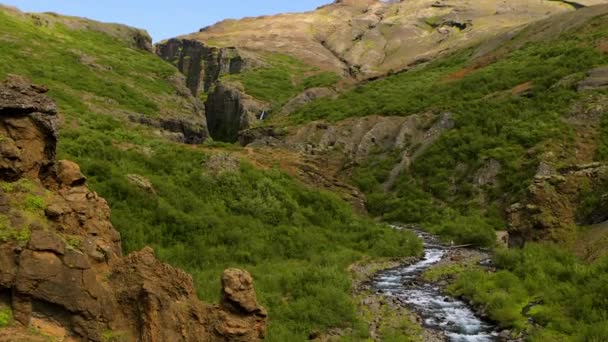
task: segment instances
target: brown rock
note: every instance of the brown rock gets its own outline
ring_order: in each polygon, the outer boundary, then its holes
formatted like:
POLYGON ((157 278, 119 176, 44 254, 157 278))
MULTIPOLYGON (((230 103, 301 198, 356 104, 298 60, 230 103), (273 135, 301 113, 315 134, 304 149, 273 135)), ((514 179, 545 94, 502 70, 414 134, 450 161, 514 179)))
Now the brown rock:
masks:
POLYGON ((0 287, 10 288, 14 283, 18 268, 17 265, 17 257, 14 250, 14 247, 9 244, 2 244, 0 247, 0 287))
POLYGON ((86 181, 86 177, 81 173, 80 168, 76 163, 70 161, 64 160, 59 160, 56 165, 57 168, 56 175, 60 183, 61 184, 69 186, 76 186, 84 184, 86 181))
POLYGON ((59 254, 63 255, 65 252, 65 244, 61 238, 57 235, 49 231, 37 230, 32 232, 28 245, 29 249, 37 251, 50 251, 59 254))
POLYGON ((253 280, 251 276, 248 272, 238 269, 228 269, 224 271, 222 278, 222 286, 223 292, 222 305, 230 310, 235 312, 258 313, 264 316, 266 315, 265 309, 258 305, 256 295, 253 289, 253 280))
POLYGON ((134 174, 128 174, 130 175, 126 175, 127 180, 132 184, 142 189, 143 190, 152 194, 156 194, 156 192, 151 182, 146 178, 140 175, 134 174))
POLYGON ((29 84, 26 80, 18 76, 10 76, 0 86, 0 178, 7 180, 15 180, 24 175, 36 177, 42 167, 47 165, 54 159, 57 134, 56 119, 56 105, 43 94, 48 90, 42 87, 29 84))

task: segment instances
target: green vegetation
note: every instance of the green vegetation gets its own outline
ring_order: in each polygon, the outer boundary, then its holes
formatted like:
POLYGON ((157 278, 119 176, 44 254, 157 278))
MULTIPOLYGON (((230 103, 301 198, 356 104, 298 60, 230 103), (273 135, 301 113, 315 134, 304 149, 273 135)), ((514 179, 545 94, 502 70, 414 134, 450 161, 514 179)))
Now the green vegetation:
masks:
POLYGON ((480 268, 477 264, 480 261, 479 258, 474 258, 466 263, 451 263, 434 265, 427 269, 422 275, 423 279, 428 282, 436 282, 446 278, 450 279, 456 277, 464 272, 472 269, 477 270, 480 268))
MULTIPOLYGON (((575 150, 573 129, 562 119, 570 113, 573 104, 585 100, 586 93, 577 92, 574 85, 591 68, 608 63, 608 56, 596 48, 597 42, 608 37, 608 23, 597 18, 578 31, 564 34, 555 39, 527 44, 486 65, 471 61, 472 49, 463 51, 415 70, 363 84, 335 99, 321 99, 304 106, 290 117, 295 124, 320 119, 335 121, 350 117, 376 114, 405 116, 423 112, 452 113, 456 125, 417 158, 410 169, 403 173, 388 193, 382 186, 400 156, 399 150, 391 155, 377 155, 358 167, 353 176, 354 182, 366 193, 371 213, 388 221, 422 223, 458 242, 486 245, 490 240, 492 228, 503 229, 501 214, 505 206, 518 200, 525 192, 542 155, 558 144, 563 149, 575 150), (475 175, 490 159, 501 164, 497 187, 475 185, 475 175)), ((602 118, 600 141, 606 141, 606 119, 602 118)), ((577 160, 561 158, 557 167, 569 165, 577 160)), ((606 147, 600 142, 598 161, 604 159, 606 147)))
POLYGON ((131 340, 128 335, 124 332, 120 331, 106 330, 102 335, 102 341, 105 342, 127 342, 127 341, 131 340))
POLYGON ((268 337, 270 341, 302 341, 313 330, 324 330, 330 327, 352 327, 357 321, 356 308, 350 296, 350 280, 346 267, 365 256, 392 257, 420 254, 421 246, 414 234, 397 232, 368 220, 354 216, 350 207, 334 195, 306 188, 277 170, 259 171, 245 163, 238 172, 228 172, 215 176, 205 173, 203 168, 207 155, 198 150, 144 137, 124 130, 119 122, 106 118, 102 131, 95 127, 85 130, 65 130, 61 142, 63 156, 78 160, 93 187, 111 203, 113 224, 121 231, 125 247, 129 252, 151 244, 161 258, 192 273, 200 296, 207 301, 216 301, 219 291, 219 276, 226 267, 241 267, 251 271, 256 280, 256 288, 262 303, 267 306, 273 318, 268 337), (156 189, 157 197, 129 183, 124 174, 138 174, 150 179, 156 189), (147 156, 135 150, 122 150, 115 147, 117 137, 126 137, 153 151, 153 155, 147 156))
MULTIPOLYGON (((204 171, 207 154, 196 148, 171 143, 159 138, 143 127, 126 124, 122 119, 124 113, 135 112, 151 116, 180 112, 179 101, 175 101, 173 87, 165 80, 176 72, 175 68, 149 53, 131 48, 126 43, 103 34, 85 29, 70 29, 57 18, 42 26, 30 18, 0 11, 0 29, 3 33, 0 55, 0 78, 9 73, 20 74, 48 87, 66 121, 62 128, 59 150, 59 157, 78 161, 94 190, 107 199, 113 211, 112 221, 122 235, 126 252, 137 250, 146 245, 154 246, 160 258, 193 274, 198 292, 203 300, 217 301, 220 288, 219 277, 225 267, 243 267, 254 275, 259 300, 267 307, 272 318, 268 336, 268 341, 305 341, 310 331, 361 326, 351 294, 348 266, 363 257, 395 257, 419 254, 422 246, 414 235, 398 232, 369 220, 355 216, 349 206, 336 196, 307 188, 278 170, 260 171, 245 163, 239 171, 213 175, 204 171), (156 194, 148 193, 127 181, 127 174, 143 175, 153 183, 156 194)), ((293 84, 280 83, 286 73, 277 75, 277 83, 266 78, 274 75, 259 69, 250 80, 245 76, 243 84, 255 87, 257 75, 263 84, 277 89, 260 88, 261 97, 275 91, 281 96, 284 85, 291 94, 277 97, 282 102, 304 87, 327 85, 336 79, 284 56, 274 56, 271 65, 297 76, 293 84)), ((19 198, 29 218, 36 219, 44 203, 36 192, 25 192, 19 198)), ((209 145, 214 148, 235 149, 224 145, 209 145)), ((77 247, 78 241, 71 241, 70 246, 77 247)), ((15 184, 2 184, 8 189, 15 184)))
POLYGON ((276 109, 283 105, 290 99, 306 89, 316 87, 328 87, 332 86, 339 81, 340 77, 333 72, 321 71, 317 68, 310 66, 290 56, 276 53, 264 55, 264 60, 267 65, 263 67, 244 72, 245 73, 225 76, 224 79, 229 80, 235 80, 241 82, 245 88, 245 92, 260 100, 268 102, 276 109))
POLYGON ((587 265, 557 246, 534 244, 530 244, 520 250, 504 250, 497 253, 495 260, 499 271, 495 273, 474 270, 460 275, 449 291, 454 295, 467 297, 474 303, 485 308, 490 318, 500 323, 501 326, 529 332, 532 341, 604 341, 608 333, 608 258, 600 259, 587 265))
POLYGON ((38 185, 26 179, 21 179, 15 182, 0 182, 0 187, 8 198, 11 205, 12 209, 5 213, 0 215, 0 243, 11 240, 16 241, 23 245, 29 241, 30 235, 30 225, 35 224, 41 227, 45 227, 47 225, 44 211, 46 204, 44 197, 44 190, 38 185), (21 222, 16 227, 13 222, 21 222))
POLYGON ((58 103, 63 112, 69 114, 68 118, 79 117, 86 120, 92 110, 106 115, 121 111, 133 112, 157 117, 162 109, 163 113, 179 112, 179 102, 174 99, 175 89, 166 79, 176 73, 175 69, 151 53, 127 47, 126 43, 102 33, 85 29, 70 29, 58 18, 52 16, 44 17, 48 22, 40 22, 25 15, 21 16, 0 10, 0 30, 3 34, 0 56, 0 80, 10 73, 25 76, 38 83, 48 86, 51 90, 51 95, 58 103))
POLYGON ((12 324, 13 319, 12 310, 8 307, 0 307, 0 328, 6 327, 12 324))
POLYGON ((24 203, 24 207, 25 209, 33 212, 41 210, 43 210, 46 208, 46 204, 44 198, 40 197, 41 196, 31 195, 31 194, 26 196, 24 203))

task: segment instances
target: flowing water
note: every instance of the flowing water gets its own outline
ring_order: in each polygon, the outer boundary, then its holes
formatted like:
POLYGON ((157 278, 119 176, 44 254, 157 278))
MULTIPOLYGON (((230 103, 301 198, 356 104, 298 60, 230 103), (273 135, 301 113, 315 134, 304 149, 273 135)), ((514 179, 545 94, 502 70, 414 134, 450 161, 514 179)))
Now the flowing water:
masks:
POLYGON ((386 296, 395 297, 413 311, 417 312, 423 320, 425 327, 442 332, 449 341, 460 342, 469 342, 496 341, 498 334, 494 326, 477 316, 473 310, 463 301, 443 295, 438 287, 432 284, 419 281, 418 276, 431 266, 440 261, 447 255, 448 248, 440 244, 432 235, 417 231, 416 233, 424 240, 425 254, 424 258, 415 264, 384 270, 377 273, 373 280, 373 288, 386 296))

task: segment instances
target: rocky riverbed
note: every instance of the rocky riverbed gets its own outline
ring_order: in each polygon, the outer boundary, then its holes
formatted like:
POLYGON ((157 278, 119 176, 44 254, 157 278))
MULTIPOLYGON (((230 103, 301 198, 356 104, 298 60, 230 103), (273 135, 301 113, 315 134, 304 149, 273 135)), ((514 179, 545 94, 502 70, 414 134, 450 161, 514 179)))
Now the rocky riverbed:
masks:
POLYGON ((440 243, 434 236, 423 232, 416 232, 425 242, 425 254, 423 258, 413 263, 408 263, 379 271, 372 279, 371 287, 392 303, 405 307, 417 315, 421 325, 427 330, 438 332, 431 339, 427 331, 423 340, 474 341, 496 341, 500 340, 498 328, 484 319, 464 301, 444 295, 443 288, 447 283, 444 279, 424 280, 423 273, 435 265, 442 263, 463 263, 487 259, 487 254, 478 251, 465 249, 455 253, 453 249, 440 243))

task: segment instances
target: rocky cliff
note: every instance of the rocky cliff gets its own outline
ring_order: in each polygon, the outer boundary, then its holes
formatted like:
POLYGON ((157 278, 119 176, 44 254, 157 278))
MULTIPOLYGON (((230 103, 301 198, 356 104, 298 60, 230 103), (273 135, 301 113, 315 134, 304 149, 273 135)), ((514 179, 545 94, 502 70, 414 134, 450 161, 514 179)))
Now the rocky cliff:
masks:
POLYGON ((191 276, 157 260, 151 248, 122 257, 120 236, 109 221, 110 209, 105 201, 87 187, 85 177, 75 163, 54 158, 57 139, 57 111, 54 103, 44 95, 47 89, 29 83, 21 77, 11 76, 0 88, 0 309, 3 314, 0 341, 153 341, 255 341, 264 339, 266 324, 266 310, 257 303, 251 276, 245 270, 227 269, 222 276, 222 301, 217 305, 202 303, 197 299, 191 276))
POLYGON ((160 57, 176 66, 186 79, 186 84, 192 95, 198 98, 207 97, 205 105, 207 116, 207 125, 212 138, 224 141, 235 141, 238 131, 250 127, 250 123, 254 121, 262 110, 260 108, 264 106, 245 93, 241 88, 220 82, 220 78, 227 75, 241 73, 261 65, 255 54, 232 47, 220 48, 209 46, 200 41, 189 39, 171 39, 156 45, 156 52, 160 57))

